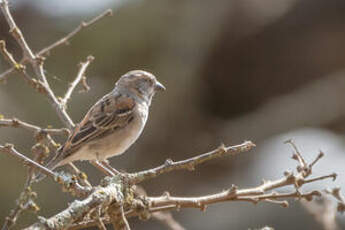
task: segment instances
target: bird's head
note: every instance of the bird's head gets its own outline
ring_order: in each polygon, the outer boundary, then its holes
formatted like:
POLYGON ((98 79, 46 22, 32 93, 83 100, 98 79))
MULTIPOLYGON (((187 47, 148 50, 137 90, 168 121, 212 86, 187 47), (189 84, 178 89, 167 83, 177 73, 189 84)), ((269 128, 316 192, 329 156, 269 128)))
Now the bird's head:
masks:
POLYGON ((158 81, 154 75, 148 72, 141 70, 135 70, 129 72, 124 75, 117 81, 116 86, 119 90, 126 90, 131 93, 132 93, 145 100, 150 104, 152 98, 154 94, 158 91, 164 91, 165 87, 158 81))

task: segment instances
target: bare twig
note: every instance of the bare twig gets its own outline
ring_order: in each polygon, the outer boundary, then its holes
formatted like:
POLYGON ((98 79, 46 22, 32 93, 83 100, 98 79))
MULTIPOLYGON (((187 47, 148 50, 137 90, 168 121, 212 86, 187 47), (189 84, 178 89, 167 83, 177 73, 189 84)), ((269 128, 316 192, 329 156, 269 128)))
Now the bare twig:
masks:
MULTIPOLYGON (((308 178, 312 173, 312 168, 323 156, 322 151, 309 165, 305 160, 293 141, 288 141, 294 150, 293 158, 298 162, 297 173, 286 172, 283 177, 272 181, 264 181, 260 186, 244 189, 239 189, 234 185, 227 190, 213 194, 190 197, 182 197, 170 196, 168 192, 159 197, 145 196, 133 196, 133 185, 172 171, 185 169, 194 170, 196 166, 210 160, 251 150, 255 146, 252 142, 248 141, 239 145, 227 147, 223 145, 217 149, 185 160, 175 162, 169 159, 161 166, 135 173, 126 174, 113 171, 106 163, 94 162, 96 166, 100 168, 112 178, 106 177, 99 187, 93 187, 76 167, 71 163, 72 170, 78 175, 85 186, 80 185, 76 176, 55 173, 20 153, 11 145, 0 146, 0 151, 13 155, 22 160, 30 167, 25 187, 28 188, 31 183, 33 170, 38 170, 51 177, 59 183, 63 185, 63 189, 68 191, 77 196, 84 199, 80 201, 76 200, 66 209, 47 219, 41 217, 38 222, 26 229, 64 229, 73 228, 78 229, 82 226, 89 225, 96 225, 101 229, 105 229, 104 223, 112 223, 115 229, 130 229, 127 218, 136 216, 149 218, 151 216, 165 223, 172 229, 184 229, 168 214, 162 212, 184 208, 197 208, 205 212, 208 205, 220 202, 231 201, 241 201, 254 203, 267 202, 285 207, 289 204, 286 199, 293 198, 311 200, 316 196, 320 196, 320 191, 300 192, 299 188, 305 184, 329 178, 335 179, 336 173, 313 178, 308 178), (280 187, 293 186, 293 191, 285 193, 274 191, 280 187)), ((15 70, 23 74, 24 78, 30 85, 47 98, 66 127, 70 129, 74 128, 74 124, 66 111, 66 106, 76 87, 81 82, 86 90, 88 88, 84 74, 88 66, 94 60, 90 55, 86 61, 81 63, 78 74, 69 87, 61 101, 56 97, 49 84, 44 69, 44 56, 49 54, 52 49, 66 43, 76 34, 84 28, 93 24, 111 13, 109 10, 88 22, 82 22, 80 26, 61 39, 37 53, 33 53, 15 22, 9 9, 7 0, 0 0, 0 7, 10 28, 10 32, 22 50, 23 54, 22 61, 18 63, 6 48, 4 41, 0 41, 0 51, 13 68, 0 75, 0 80, 5 78, 7 74, 15 70), (36 78, 31 77, 25 70, 25 63, 30 63, 36 78)), ((50 136, 68 132, 64 129, 46 129, 14 119, 0 119, 0 126, 19 127, 32 131, 36 134, 45 134, 44 141, 37 140, 37 146, 42 144, 43 149, 36 149, 44 152, 44 147, 49 150, 46 146, 58 146, 50 136)), ((29 193, 25 191, 21 194, 25 199, 14 210, 6 221, 5 228, 9 227, 16 219, 22 210, 22 205, 32 205, 29 193)), ((338 201, 339 206, 344 210, 344 199, 338 191, 334 190, 332 194, 338 201)), ((36 155, 35 160, 42 162, 36 155)))
MULTIPOLYGON (((12 54, 7 50, 5 41, 1 40, 0 43, 0 50, 4 57, 13 68, 15 70, 23 74, 24 80, 30 84, 32 86, 34 86, 34 88, 37 88, 35 82, 33 82, 32 78, 27 74, 25 70, 25 66, 21 65, 22 64, 17 63, 12 54)), ((0 78, 0 82, 1 81, 6 79, 0 78)))
POLYGON ((37 197, 36 193, 32 191, 30 186, 25 186, 19 197, 16 201, 16 207, 12 210, 10 212, 9 216, 6 217, 3 225, 1 229, 3 230, 7 230, 9 229, 16 224, 16 222, 21 213, 26 210, 30 210, 35 212, 39 211, 39 207, 37 205, 33 200, 37 197))
POLYGON ((54 179, 56 175, 54 172, 46 168, 22 154, 17 151, 12 144, 7 144, 4 146, 0 145, 0 151, 14 156, 21 160, 26 164, 29 165, 37 170, 54 179))
MULTIPOLYGON (((309 174, 312 172, 306 170, 310 168, 308 166, 298 149, 294 142, 291 139, 284 142, 287 144, 290 144, 295 152, 294 153, 291 158, 298 161, 300 165, 298 169, 296 170, 301 171, 306 171, 303 173, 309 174)), ((316 161, 311 164, 313 165, 317 161, 319 157, 318 157, 314 160, 316 161)))
POLYGON ((16 68, 15 70, 15 67, 14 67, 7 69, 7 70, 0 74, 0 82, 6 82, 7 78, 11 73, 15 72, 16 68))
POLYGON ((75 195, 79 197, 84 197, 91 193, 92 192, 92 188, 84 187, 78 184, 75 178, 66 178, 66 179, 47 168, 34 161, 22 154, 17 151, 12 144, 7 144, 4 146, 0 145, 0 151, 14 156, 18 158, 20 160, 24 162, 24 164, 29 166, 37 170, 50 177, 54 180, 63 185, 64 190, 68 191, 75 195))
POLYGON ((3 55, 5 58, 12 66, 17 67, 18 65, 18 64, 15 60, 13 56, 6 48, 6 44, 4 40, 0 40, 0 50, 3 55))
MULTIPOLYGON (((239 189, 233 185, 230 189, 217 193, 205 196, 191 197, 177 197, 171 196, 167 193, 158 197, 150 197, 150 196, 143 199, 147 201, 141 204, 144 206, 141 210, 145 210, 150 213, 172 210, 178 210, 182 208, 197 208, 203 211, 206 210, 207 206, 211 204, 228 201, 241 201, 250 202, 255 204, 259 202, 267 202, 279 205, 283 207, 288 207, 288 202, 284 199, 291 198, 304 199, 308 201, 312 200, 313 197, 322 195, 319 191, 314 191, 302 193, 298 189, 306 183, 312 183, 319 180, 323 180, 329 178, 336 178, 334 173, 329 175, 318 177, 311 179, 306 178, 311 175, 312 168, 315 163, 307 164, 301 154, 299 154, 301 160, 298 160, 297 172, 295 175, 291 172, 286 172, 282 178, 272 181, 266 181, 261 185, 253 188, 243 189, 239 189), (286 193, 280 193, 272 190, 291 185, 295 187, 295 191, 286 193), (302 166, 306 166, 305 170, 299 170, 302 166), (145 204, 148 206, 145 209, 145 204), (304 172, 311 172, 307 174, 304 172), (269 193, 265 192, 272 191, 269 193)), ((131 216, 142 215, 135 208, 126 212, 126 216, 131 216)), ((89 225, 95 225, 97 222, 88 222, 89 225)), ((137 174, 130 174, 130 179, 133 181, 132 177, 137 174)), ((189 159, 179 162, 190 162, 189 159)), ((190 159, 198 159, 198 156, 190 159)), ((321 158, 318 155, 316 159, 321 158)), ((108 218, 103 220, 107 222, 108 218)), ((206 159, 214 159, 209 157, 206 159)), ((201 156, 206 156, 203 153, 201 156)), ((185 167, 185 164, 181 164, 185 167)), ((293 149, 299 151, 295 148, 293 149)))
POLYGON ((261 201, 277 204, 283 207, 288 207, 287 201, 280 201, 276 199, 297 198, 304 198, 310 200, 314 196, 320 196, 320 193, 318 191, 314 191, 307 193, 303 194, 298 192, 286 193, 274 193, 259 195, 254 195, 248 190, 244 189, 242 190, 231 189, 218 193, 205 196, 193 197, 176 197, 168 195, 164 195, 159 197, 146 197, 150 203, 150 207, 155 208, 164 208, 169 207, 170 210, 173 209, 177 210, 183 208, 196 208, 205 211, 208 205, 228 201, 241 201, 250 202, 255 204, 261 201))
POLYGON ((9 10, 8 3, 8 1, 6 0, 2 0, 0 3, 0 7, 7 22, 10 28, 10 32, 11 34, 20 46, 23 51, 23 56, 30 61, 31 61, 35 60, 35 56, 29 47, 20 30, 17 26, 9 10))
POLYGON ((82 85, 83 88, 80 90, 79 89, 79 93, 81 93, 86 92, 90 90, 90 86, 88 84, 85 76, 83 76, 81 81, 82 85))
POLYGON ((0 3, 0 7, 9 26, 11 35, 13 36, 21 48, 23 52, 23 58, 28 60, 31 64, 33 68, 35 73, 39 78, 41 82, 40 84, 44 89, 43 93, 44 93, 57 113, 62 122, 70 129, 74 127, 74 123, 73 122, 66 112, 63 106, 59 102, 53 92, 50 88, 49 84, 45 75, 44 68, 43 69, 44 59, 39 56, 34 54, 28 45, 21 31, 15 22, 9 10, 8 1, 6 0, 2 0, 0 3))
POLYGON ((40 133, 45 133, 51 135, 64 135, 68 136, 69 134, 69 130, 65 128, 57 129, 46 128, 42 128, 38 126, 22 121, 16 118, 11 118, 13 119, 0 119, 0 127, 7 127, 22 128, 35 133, 35 134, 40 133))
POLYGON ((216 150, 193 157, 186 160, 174 162, 170 159, 166 160, 164 164, 155 168, 135 173, 131 174, 127 174, 133 184, 139 183, 145 180, 153 178, 158 176, 164 173, 167 173, 176 170, 180 170, 185 169, 190 170, 194 170, 196 165, 198 165, 206 161, 226 156, 235 155, 239 153, 251 150, 255 145, 251 141, 247 141, 239 145, 227 147, 223 145, 216 149, 216 150))
POLYGON ((49 46, 44 48, 40 51, 38 53, 39 56, 46 55, 52 50, 55 48, 64 44, 67 44, 71 38, 84 29, 96 23, 102 19, 108 16, 112 16, 112 14, 113 14, 111 9, 107 9, 99 15, 87 22, 81 22, 81 24, 76 28, 65 36, 49 46))
MULTIPOLYGON (((94 25, 94 24, 107 16, 111 16, 112 14, 112 9, 108 9, 102 13, 94 18, 87 22, 83 22, 76 28, 71 32, 52 44, 44 48, 35 55, 38 56, 44 56, 49 54, 51 50, 69 42, 69 40, 85 28, 94 25)), ((15 71, 15 67, 13 67, 9 69, 0 74, 0 81, 6 79, 8 75, 14 72, 15 71)), ((25 58, 18 64, 22 65, 26 64, 29 60, 25 58)))
POLYGON ((320 196, 320 191, 314 191, 303 194, 297 190, 304 184, 326 179, 327 178, 331 178, 335 179, 336 174, 332 173, 332 174, 311 179, 305 179, 312 173, 312 168, 316 161, 320 159, 320 154, 312 163, 308 165, 294 144, 294 150, 299 153, 297 161, 299 162, 296 175, 290 172, 286 172, 283 178, 273 181, 266 181, 261 185, 257 187, 248 189, 238 189, 234 186, 227 190, 222 192, 210 195, 197 197, 172 197, 167 193, 159 197, 147 197, 148 202, 150 203, 149 208, 156 208, 156 210, 165 209, 171 210, 172 209, 178 209, 188 207, 198 208, 202 210, 206 209, 207 205, 225 201, 246 201, 256 203, 260 201, 264 201, 278 204, 284 207, 288 205, 287 201, 281 201, 277 199, 296 198, 304 198, 307 200, 311 200, 313 196, 320 196), (292 185, 296 188, 296 192, 286 193, 277 193, 279 192, 265 193, 274 189, 282 187, 292 185), (304 171, 299 169, 304 166, 304 171))
MULTIPOLYGON (((26 210, 31 210, 35 212, 39 210, 39 208, 34 201, 34 199, 38 197, 36 193, 32 191, 31 186, 34 170, 31 166, 28 170, 28 173, 27 178, 24 185, 24 188, 19 197, 16 201, 16 206, 12 211, 11 209, 10 213, 8 217, 7 216, 4 223, 2 227, 2 230, 7 230, 9 229, 16 224, 16 222, 20 215, 26 210)), ((48 151, 46 147, 40 144, 37 144, 32 147, 32 151, 34 155, 34 159, 32 159, 36 162, 41 162, 42 158, 46 157, 47 151, 48 151)))
POLYGON ((89 65, 94 59, 94 57, 92 56, 88 56, 86 61, 80 63, 80 67, 76 78, 75 79, 70 85, 64 97, 61 101, 61 103, 65 108, 67 105, 67 103, 71 96, 73 91, 75 88, 84 77, 85 79, 84 73, 85 75, 86 70, 89 65))

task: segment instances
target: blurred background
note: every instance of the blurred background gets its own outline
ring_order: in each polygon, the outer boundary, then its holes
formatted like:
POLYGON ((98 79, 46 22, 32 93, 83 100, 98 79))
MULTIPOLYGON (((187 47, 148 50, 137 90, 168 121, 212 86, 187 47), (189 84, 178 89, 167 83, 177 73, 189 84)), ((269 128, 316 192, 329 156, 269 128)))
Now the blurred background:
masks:
MULTIPOLYGON (((180 160, 214 149, 222 143, 229 145, 238 144, 245 140, 251 140, 258 145, 253 151, 228 159, 214 160, 199 167, 194 172, 184 171, 168 174, 142 184, 150 195, 159 195, 168 190, 172 195, 187 196, 215 193, 236 184, 241 188, 259 185, 262 179, 279 179, 287 169, 293 170, 296 164, 291 158, 291 148, 283 143, 287 139, 293 138, 306 159, 312 161, 321 149, 326 155, 314 168, 315 176, 336 172, 339 176, 335 184, 329 181, 319 182, 303 189, 321 188, 341 186, 345 189, 345 142, 344 138, 345 126, 345 0, 301 0, 225 0, 209 1, 187 0, 134 0, 130 1, 100 0, 49 1, 39 0, 12 0, 11 7, 14 17, 31 47, 37 52, 63 36, 78 26, 81 21, 90 19, 108 8, 113 9, 114 15, 79 33, 68 45, 53 50, 45 65, 49 82, 58 96, 63 95, 69 83, 77 75, 77 64, 91 54, 96 58, 88 69, 87 76, 91 89, 88 93, 74 94, 67 110, 75 122, 79 122, 83 115, 96 100, 110 90, 121 75, 132 69, 143 69, 154 73, 168 89, 154 98, 148 123, 140 139, 123 155, 109 160, 115 168, 132 172, 157 166, 167 159, 180 160)), ((277 229, 324 229, 299 202, 290 201, 290 209, 271 204, 225 203, 210 206, 205 213, 192 209, 172 213, 180 223, 188 229, 254 229, 267 225, 277 229)), ((62 127, 58 117, 45 99, 36 93, 22 80, 20 75, 12 74, 6 84, 0 84, 0 113, 9 118, 13 117, 42 126, 62 127)), ((15 159, 1 153, 0 158, 0 221, 4 220, 22 189, 25 178, 25 168, 15 159)), ((39 196, 38 203, 41 207, 40 216, 50 216, 65 208, 72 197, 62 192, 59 186, 48 179, 35 186, 39 196)), ((14 143, 18 149, 30 156, 30 149, 34 142, 31 132, 10 128, 0 128, 0 143, 14 143)), ((21 54, 16 43, 8 34, 8 25, 0 14, 0 39, 5 39, 9 49, 19 61, 21 54)), ((129 221, 134 229, 166 229, 161 224, 153 220, 142 222, 134 218, 129 221)), ((83 161, 76 164, 88 173, 91 181, 96 184, 103 175, 83 161)), ((36 217, 32 214, 25 214, 19 222, 17 229, 33 222, 36 217)), ((9 68, 8 64, 0 57, 0 73, 9 68)), ((345 229, 344 216, 338 215, 337 220, 340 228, 345 229)))

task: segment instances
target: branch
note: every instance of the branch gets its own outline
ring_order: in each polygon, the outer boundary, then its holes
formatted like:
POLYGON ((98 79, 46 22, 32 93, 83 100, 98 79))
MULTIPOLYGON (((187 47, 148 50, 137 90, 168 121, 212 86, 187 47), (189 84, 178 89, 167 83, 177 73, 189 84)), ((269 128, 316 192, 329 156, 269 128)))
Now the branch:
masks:
MULTIPOLYGON (((296 166, 297 173, 287 172, 284 173, 284 177, 273 181, 263 181, 262 185, 253 188, 243 189, 239 189, 233 185, 230 189, 217 193, 205 196, 189 197, 176 197, 172 196, 168 193, 158 197, 148 197, 144 198, 149 205, 145 208, 149 210, 155 209, 155 211, 166 210, 178 210, 181 208, 197 208, 203 210, 205 210, 208 205, 221 202, 230 201, 243 201, 255 203, 262 201, 278 204, 284 207, 288 206, 287 201, 279 199, 294 198, 304 198, 309 201, 315 196, 319 196, 322 194, 318 191, 314 191, 305 193, 301 193, 298 189, 305 184, 329 178, 335 180, 336 176, 335 173, 310 179, 306 179, 311 175, 312 168, 315 164, 321 158, 320 153, 312 163, 308 165, 293 142, 289 141, 295 151, 293 156, 298 155, 298 157, 293 157, 298 163, 297 168, 296 166), (281 193, 271 190, 291 185, 295 187, 295 192, 281 193), (270 193, 265 193, 269 191, 273 191, 270 193)), ((131 215, 136 212, 132 210, 131 215)))
POLYGON ((10 155, 12 155, 18 158, 24 162, 24 164, 28 165, 33 168, 54 179, 56 175, 54 172, 46 168, 22 154, 17 151, 12 144, 5 144, 5 145, 6 146, 0 145, 0 151, 1 151, 10 155))
POLYGON ((64 44, 68 44, 69 40, 73 37, 78 33, 84 29, 96 23, 102 19, 108 16, 112 16, 113 14, 111 9, 107 9, 99 15, 90 20, 91 21, 85 22, 83 20, 79 26, 65 36, 60 39, 54 43, 44 48, 40 51, 38 53, 39 56, 50 54, 48 53, 55 48, 64 44))
POLYGON ((79 83, 81 81, 85 78, 84 73, 85 75, 86 70, 89 65, 94 59, 94 57, 92 56, 88 56, 86 61, 80 63, 80 67, 76 78, 75 79, 70 85, 64 97, 61 101, 61 104, 65 107, 66 107, 67 103, 71 96, 75 88, 79 83))
MULTIPOLYGON (((17 220, 22 213, 27 210, 31 210, 31 211, 35 212, 39 211, 39 207, 34 201, 37 197, 37 193, 33 191, 32 190, 31 186, 34 173, 34 169, 30 167, 28 170, 28 173, 27 178, 24 185, 24 188, 19 197, 16 201, 16 207, 10 211, 9 215, 5 218, 5 221, 2 227, 2 230, 7 230, 14 226, 15 225, 17 220)), ((34 159, 32 159, 36 162, 40 162, 45 158, 48 151, 46 147, 40 144, 37 144, 32 147, 32 152, 34 155, 34 159)))
POLYGON ((22 128, 33 132, 37 134, 40 133, 45 133, 51 135, 64 135, 68 136, 69 134, 69 130, 65 128, 57 129, 46 128, 42 128, 38 126, 31 124, 25 122, 17 119, 18 118, 13 118, 11 119, 0 119, 0 127, 5 127, 22 128))
POLYGON ((0 7, 7 22, 10 28, 10 32, 11 34, 20 46, 23 51, 23 56, 30 61, 33 61, 35 58, 35 56, 29 47, 20 30, 17 26, 9 10, 8 3, 8 1, 6 0, 2 0, 0 3, 0 7))
POLYGON ((104 187, 99 187, 91 194, 85 199, 81 201, 75 200, 68 208, 53 216, 47 219, 40 217, 38 222, 25 229, 28 230, 34 230, 45 229, 49 230, 58 229, 65 229, 72 225, 76 220, 80 220, 89 213, 93 209, 100 206, 105 207, 115 203, 121 203, 124 199, 124 195, 122 192, 124 188, 122 183, 120 177, 115 177, 110 179, 104 187))
POLYGON ((247 141, 239 145, 227 147, 223 145, 216 149, 210 152, 199 155, 185 160, 174 162, 171 159, 167 159, 166 162, 162 165, 152 169, 146 170, 140 172, 129 174, 127 175, 131 183, 136 184, 148 179, 156 177, 164 173, 167 173, 176 170, 180 170, 185 169, 190 170, 194 170, 196 166, 200 164, 213 159, 220 158, 226 156, 231 156, 239 154, 239 153, 251 150, 255 145, 251 141, 247 141))
MULTIPOLYGON (((94 24, 107 16, 111 16, 112 14, 112 9, 108 9, 102 13, 94 18, 87 22, 83 22, 76 28, 71 32, 52 44, 44 48, 35 55, 38 56, 43 56, 48 55, 51 50, 69 42, 69 40, 81 31, 86 28, 93 25, 94 24)), ((0 81, 5 80, 9 74, 13 73, 16 69, 13 67, 0 74, 0 81)), ((24 59, 18 64, 22 65, 26 64, 29 60, 28 59, 24 57, 24 59)))
POLYGON ((34 70, 35 74, 39 77, 40 81, 40 85, 44 90, 42 91, 46 96, 57 113, 62 122, 69 128, 71 129, 74 127, 74 123, 68 115, 63 107, 59 102, 50 88, 49 84, 46 78, 43 66, 44 60, 42 57, 34 55, 27 43, 19 28, 16 24, 9 10, 8 4, 8 0, 2 0, 0 3, 0 7, 9 26, 11 35, 13 36, 21 48, 23 52, 23 58, 28 60, 31 64, 34 70))
POLYGON ((205 211, 208 205, 222 202, 237 201, 241 201, 250 202, 255 204, 261 201, 277 204, 283 207, 288 207, 288 202, 277 200, 284 198, 304 198, 308 200, 315 196, 320 196, 320 191, 314 191, 306 193, 293 192, 289 193, 280 193, 274 192, 269 194, 257 195, 250 195, 252 193, 245 192, 246 190, 229 189, 225 191, 214 194, 204 196, 194 197, 176 197, 168 195, 164 195, 159 197, 147 197, 147 199, 150 203, 150 207, 155 209, 155 211, 161 210, 159 208, 166 210, 166 207, 169 207, 169 210, 178 210, 182 208, 196 208, 205 211), (247 195, 240 195, 241 193, 244 194, 249 194, 247 195))
POLYGON ((84 187, 78 184, 76 178, 68 176, 69 175, 65 176, 64 174, 60 175, 43 166, 27 157, 16 150, 12 144, 5 144, 5 146, 1 145, 0 146, 0 151, 16 157, 20 160, 24 162, 24 164, 29 166, 34 169, 39 171, 48 176, 62 185, 64 190, 69 192, 79 197, 85 197, 91 193, 93 189, 89 187, 84 187))
POLYGON ((8 62, 13 66, 15 67, 19 65, 18 64, 13 57, 13 56, 6 48, 6 42, 4 40, 0 40, 0 50, 3 55, 8 62))

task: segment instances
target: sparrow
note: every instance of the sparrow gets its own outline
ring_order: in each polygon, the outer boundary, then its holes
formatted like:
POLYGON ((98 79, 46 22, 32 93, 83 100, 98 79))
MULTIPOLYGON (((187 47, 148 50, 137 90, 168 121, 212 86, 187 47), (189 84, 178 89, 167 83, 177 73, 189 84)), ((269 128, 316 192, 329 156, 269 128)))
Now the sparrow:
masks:
MULTIPOLYGON (((140 70, 129 71, 117 81, 113 90, 101 98, 92 106, 78 125, 74 129, 67 140, 57 151, 56 155, 47 163, 46 167, 51 170, 69 163, 80 160, 99 161, 103 161, 111 157, 124 153, 138 138, 142 132, 148 118, 149 108, 153 97, 157 91, 165 90, 165 87, 158 81, 154 75, 148 72, 140 70)), ((44 178, 43 174, 36 177, 36 182, 44 178)))

